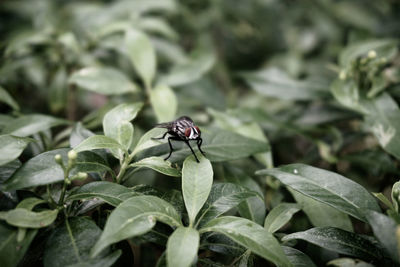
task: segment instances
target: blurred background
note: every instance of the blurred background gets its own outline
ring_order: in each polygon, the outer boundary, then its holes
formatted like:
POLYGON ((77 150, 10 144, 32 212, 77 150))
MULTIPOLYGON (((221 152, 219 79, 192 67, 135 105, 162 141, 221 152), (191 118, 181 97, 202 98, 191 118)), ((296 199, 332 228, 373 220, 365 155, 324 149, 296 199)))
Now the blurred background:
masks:
MULTIPOLYGON (((301 162, 334 170, 355 180, 375 192, 389 190, 398 175, 399 139, 396 133, 394 138, 387 139, 387 129, 398 129, 399 72, 398 39, 400 32, 400 2, 395 0, 368 1, 364 0, 249 0, 245 1, 223 0, 124 0, 118 1, 4 0, 0 2, 0 83, 20 104, 22 110, 10 114, 9 106, 1 105, 0 128, 8 124, 15 115, 31 113, 41 113, 81 122, 90 130, 100 132, 103 115, 117 103, 143 101, 147 104, 135 124, 135 135, 139 136, 164 118, 149 99, 149 91, 129 59, 131 57, 125 34, 127 29, 138 29, 146 35, 156 53, 157 64, 154 84, 163 84, 172 89, 159 105, 177 107, 171 114, 189 115, 201 126, 224 128, 257 139, 269 140, 273 151, 259 160, 259 164, 270 167, 288 163, 301 162), (87 68, 95 69, 89 78, 83 77, 87 68)), ((65 132, 56 133, 50 146, 59 147, 64 145, 65 132)), ((237 166, 250 166, 249 171, 260 169, 259 165, 243 159, 237 166)), ((280 200, 271 195, 268 203, 271 207, 280 200)))

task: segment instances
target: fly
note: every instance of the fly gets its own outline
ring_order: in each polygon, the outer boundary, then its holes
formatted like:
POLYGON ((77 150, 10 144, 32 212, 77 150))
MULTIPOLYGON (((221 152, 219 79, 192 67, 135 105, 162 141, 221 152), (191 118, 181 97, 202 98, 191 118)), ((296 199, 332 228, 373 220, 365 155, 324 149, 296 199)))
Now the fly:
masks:
POLYGON ((183 116, 173 121, 164 123, 157 124, 155 127, 160 128, 164 128, 168 131, 164 133, 162 137, 156 138, 151 139, 156 140, 164 139, 169 133, 168 141, 170 149, 170 154, 163 160, 167 160, 171 155, 173 151, 173 146, 172 148, 171 140, 178 141, 183 141, 189 147, 197 162, 199 163, 199 161, 189 142, 192 140, 196 140, 197 145, 200 152, 204 155, 206 153, 201 149, 201 145, 203 141, 201 137, 201 132, 199 128, 194 123, 192 119, 187 116, 183 116))

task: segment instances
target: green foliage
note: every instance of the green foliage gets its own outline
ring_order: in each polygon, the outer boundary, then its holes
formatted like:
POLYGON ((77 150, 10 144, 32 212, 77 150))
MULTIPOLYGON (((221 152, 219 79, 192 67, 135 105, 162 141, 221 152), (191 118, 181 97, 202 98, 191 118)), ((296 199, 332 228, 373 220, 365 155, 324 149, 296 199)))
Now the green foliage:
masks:
POLYGON ((4 0, 0 6, 0 58, 0 266, 273 266, 398 266, 400 242, 400 108, 399 2, 389 0, 373 1, 352 0, 296 1, 163 0, 105 1, 4 0), (167 161, 170 151, 165 128, 155 128, 155 124, 174 120, 183 115, 190 116, 201 131, 203 156, 194 140, 189 142, 200 162, 196 161, 186 143, 170 139, 173 153, 167 161))

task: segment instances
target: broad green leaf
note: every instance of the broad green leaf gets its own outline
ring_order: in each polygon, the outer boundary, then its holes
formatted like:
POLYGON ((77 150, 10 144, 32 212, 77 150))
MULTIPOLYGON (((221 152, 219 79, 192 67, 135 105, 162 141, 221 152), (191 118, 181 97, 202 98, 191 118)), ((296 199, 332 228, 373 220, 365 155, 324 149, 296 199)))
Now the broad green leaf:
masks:
POLYGON ((67 75, 67 71, 65 66, 60 66, 55 72, 50 83, 48 87, 48 104, 52 113, 59 113, 65 108, 68 103, 68 94, 67 75))
POLYGON ((287 223, 289 222, 289 221, 296 212, 300 211, 301 207, 299 205, 291 203, 281 203, 270 211, 265 219, 264 224, 264 228, 268 230, 269 232, 274 233, 277 231, 287 223))
POLYGON ((353 43, 347 47, 342 51, 340 55, 339 60, 340 65, 344 67, 348 65, 352 61, 361 56, 367 55, 370 50, 375 50, 378 57, 385 57, 389 59, 396 54, 397 50, 397 46, 398 42, 392 39, 377 39, 375 40, 370 40, 353 43))
POLYGON ((206 223, 210 220, 217 217, 235 207, 247 199, 251 197, 257 196, 256 192, 248 190, 241 186, 235 184, 229 183, 219 183, 213 185, 209 196, 206 202, 202 208, 199 213, 198 222, 200 225, 204 225, 206 223))
POLYGON ((52 224, 57 217, 58 213, 58 210, 47 210, 39 212, 33 212, 23 208, 17 208, 7 212, 4 219, 6 220, 8 224, 19 227, 28 228, 42 228, 52 224))
POLYGON ((258 196, 249 198, 239 204, 238 209, 241 216, 262 225, 265 219, 266 209, 263 197, 263 193, 259 185, 249 176, 241 170, 227 165, 225 167, 226 172, 225 173, 224 179, 229 182, 236 184, 255 192, 258 193, 258 196))
POLYGON ((360 96, 358 88, 354 80, 346 80, 336 79, 331 85, 331 91, 333 95, 340 104, 347 108, 363 113, 367 112, 364 107, 363 100, 360 96))
POLYGON ((265 96, 273 97, 284 100, 311 100, 320 98, 328 95, 328 85, 319 82, 309 81, 295 80, 290 77, 284 72, 276 68, 267 68, 253 73, 243 74, 243 76, 252 89, 253 89, 258 93, 265 96))
POLYGON ((166 175, 175 177, 179 177, 181 176, 181 172, 177 169, 171 166, 171 162, 167 161, 160 157, 148 157, 129 165, 130 167, 143 168, 149 168, 166 175))
POLYGON ((313 226, 318 227, 329 226, 339 228, 348 231, 353 232, 353 226, 349 216, 345 213, 329 205, 322 202, 316 200, 306 195, 304 195, 292 189, 288 188, 290 193, 292 194, 297 203, 301 205, 301 208, 308 218, 313 226))
POLYGON ((157 138, 163 135, 166 131, 167 130, 159 128, 155 128, 153 129, 152 129, 147 132, 141 137, 133 151, 132 154, 137 154, 137 153, 149 148, 160 145, 161 144, 160 140, 154 140, 151 138, 157 138))
POLYGON ((20 201, 16 207, 16 208, 20 208, 28 210, 31 210, 37 205, 45 202, 45 200, 33 197, 31 197, 29 198, 23 199, 21 202, 20 201))
POLYGON ((43 262, 45 267, 82 266, 101 266, 105 267, 110 266, 117 260, 120 254, 120 251, 105 256, 107 252, 94 259, 90 259, 90 250, 95 243, 99 235, 101 235, 101 230, 92 220, 82 217, 74 217, 66 219, 65 223, 55 228, 48 239, 46 245, 43 262))
POLYGON ((4 88, 0 86, 0 102, 6 103, 8 105, 15 110, 18 111, 20 110, 20 108, 18 104, 12 97, 4 88))
POLYGON ((73 128, 69 139, 70 145, 73 148, 89 137, 94 135, 94 133, 90 131, 83 126, 81 122, 78 122, 73 128))
POLYGON ((0 167, 0 190, 3 190, 1 189, 2 185, 1 184, 5 183, 15 172, 22 164, 21 163, 18 159, 15 160, 5 165, 1 166, 0 167))
POLYGON ((150 91, 150 101, 153 107, 158 122, 162 122, 171 121, 175 118, 178 106, 177 98, 174 92, 170 87, 163 85, 158 85, 157 87, 150 91))
POLYGON ((373 211, 367 212, 367 219, 372 228, 375 236, 386 250, 389 254, 393 261, 399 263, 399 253, 397 241, 396 236, 397 225, 395 221, 389 217, 383 214, 373 211))
POLYGON ((336 228, 330 227, 316 227, 318 228, 313 228, 306 231, 289 234, 282 239, 283 241, 287 241, 295 239, 301 239, 326 249, 334 251, 338 253, 351 256, 369 260, 374 259, 381 259, 382 255, 381 250, 373 243, 369 240, 357 234, 336 228))
POLYGON ((108 67, 87 67, 73 73, 69 78, 69 83, 74 84, 83 89, 106 95, 119 95, 134 92, 138 90, 136 85, 132 83, 126 75, 122 72, 117 69, 112 68, 108 67))
POLYGON ((80 152, 89 150, 100 149, 120 149, 124 151, 126 150, 124 147, 115 140, 109 137, 101 135, 93 135, 95 136, 91 136, 83 141, 73 149, 77 152, 80 152))
POLYGON ((200 162, 199 163, 195 161, 194 156, 190 156, 183 162, 182 177, 182 192, 187 212, 189 217, 190 225, 194 224, 196 216, 206 201, 210 193, 213 181, 213 170, 210 161, 203 156, 199 157, 200 162))
POLYGON ((390 209, 394 210, 394 207, 392 203, 383 193, 371 193, 384 204, 390 209))
POLYGON ((133 133, 133 128, 130 121, 134 119, 144 104, 139 102, 140 103, 133 103, 129 104, 127 103, 121 104, 112 109, 105 114, 103 121, 103 128, 105 136, 112 138, 117 141, 127 149, 130 147, 132 141, 133 133), (131 128, 128 128, 121 125, 131 125, 131 128), (120 131, 124 129, 126 131, 120 131))
POLYGON ((192 228, 182 227, 178 227, 172 234, 168 239, 167 246, 167 254, 166 252, 167 260, 167 266, 174 267, 188 267, 192 265, 197 257, 197 254, 199 246, 200 236, 198 231, 192 228))
POLYGON ((0 222, 0 262, 2 267, 12 267, 17 266, 20 260, 22 259, 29 247, 29 246, 36 235, 38 230, 36 229, 28 230, 25 235, 25 238, 20 242, 17 241, 17 229, 6 224, 7 223, 0 222))
MULTIPOLYGON (((24 165, 15 172, 10 179, 9 179, 1 186, 1 190, 7 191, 14 190, 30 187, 49 184, 61 181, 64 179, 64 173, 62 169, 55 161, 54 157, 58 154, 60 154, 66 166, 67 162, 67 154, 70 149, 57 149, 40 154, 27 161, 24 165)), ((91 152, 78 153, 78 156, 76 166, 71 171, 71 176, 79 171, 84 172, 102 172, 107 170, 114 174, 109 168, 101 157, 91 152)))
POLYGON ((155 196, 136 196, 128 199, 123 202, 113 210, 107 221, 103 232, 99 239, 91 251, 92 258, 96 256, 105 248, 112 244, 125 239, 143 234, 151 230, 154 226, 157 220, 172 226, 181 226, 181 220, 179 215, 171 204, 155 196))
POLYGON ((149 39, 144 33, 132 28, 125 32, 125 45, 132 63, 138 73, 143 80, 147 88, 151 88, 152 81, 155 75, 156 67, 156 57, 154 49, 152 44, 149 39))
POLYGON ((20 137, 9 135, 0 135, 0 166, 8 163, 18 158, 26 147, 30 142, 34 141, 33 139, 20 137))
POLYGON ((105 181, 98 181, 96 182, 92 182, 84 185, 80 187, 76 190, 74 190, 68 195, 67 200, 77 200, 94 198, 98 198, 103 200, 112 206, 116 207, 124 201, 131 197, 140 194, 124 186, 118 184, 105 181))
POLYGON ((272 262, 278 266, 292 266, 288 259, 285 255, 282 248, 279 243, 274 237, 274 236, 261 226, 249 220, 242 218, 229 216, 214 219, 207 223, 200 231, 200 233, 209 232, 209 231, 221 233, 227 236, 231 239, 250 250, 254 253, 272 262))
POLYGON ((166 84, 173 87, 177 86, 181 86, 186 84, 191 83, 199 79, 207 73, 213 66, 215 62, 215 55, 209 52, 210 50, 206 51, 202 50, 196 50, 191 56, 188 60, 177 65, 166 75, 161 78, 159 84, 166 84))
POLYGON ((262 170, 256 173, 260 175, 269 175, 276 178, 289 187, 298 192, 322 202, 361 220, 366 222, 365 213, 369 209, 377 211, 381 211, 375 199, 368 191, 358 184, 338 174, 332 172, 302 164, 291 164, 279 168, 262 170))
POLYGON ((50 128, 61 125, 68 124, 68 121, 60 119, 45 115, 41 115, 37 114, 38 115, 28 115, 22 116, 14 120, 5 127, 2 132, 4 134, 9 134, 17 136, 24 137, 32 135, 39 132, 44 131, 50 128))
POLYGON ((316 267, 316 266, 313 262, 307 255, 300 251, 291 247, 283 246, 282 247, 284 252, 287 257, 292 264, 293 266, 300 267, 316 267))
MULTIPOLYGON (((270 147, 268 143, 263 142, 240 135, 232 132, 219 129, 220 130, 213 130, 202 129, 202 136, 203 140, 202 149, 206 154, 207 159, 213 162, 219 162, 239 159, 262 152, 269 151, 270 147)), ((183 149, 177 150, 172 154, 171 161, 177 161, 185 158, 192 153, 186 146, 183 149)), ((161 156, 166 156, 169 149, 166 144, 165 149, 165 153, 161 156)), ((159 139, 158 143, 161 143, 159 139)), ((174 146, 175 143, 172 141, 174 146)))
POLYGON ((40 154, 36 156, 24 163, 22 167, 17 170, 7 182, 3 184, 1 189, 5 191, 14 190, 41 185, 44 185, 64 180, 64 173, 61 167, 56 163, 54 159, 55 155, 60 154, 66 160, 68 149, 58 149, 56 150, 50 151, 40 154))

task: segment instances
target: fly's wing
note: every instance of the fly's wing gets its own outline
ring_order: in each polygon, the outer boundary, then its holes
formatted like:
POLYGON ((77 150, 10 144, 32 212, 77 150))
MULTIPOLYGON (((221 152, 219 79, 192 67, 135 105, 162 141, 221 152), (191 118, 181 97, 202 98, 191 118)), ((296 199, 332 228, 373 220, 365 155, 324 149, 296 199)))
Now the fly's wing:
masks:
POLYGON ((166 122, 164 123, 159 123, 154 126, 154 127, 159 128, 164 128, 168 129, 172 128, 174 122, 166 122))

